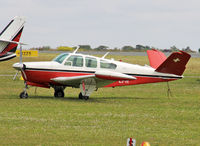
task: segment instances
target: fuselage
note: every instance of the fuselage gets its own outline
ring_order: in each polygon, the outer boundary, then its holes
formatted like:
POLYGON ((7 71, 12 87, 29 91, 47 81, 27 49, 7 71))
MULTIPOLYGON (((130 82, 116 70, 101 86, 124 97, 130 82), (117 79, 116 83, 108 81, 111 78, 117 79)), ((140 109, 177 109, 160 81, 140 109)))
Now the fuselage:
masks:
MULTIPOLYGON (((57 84, 50 79, 60 77, 73 77, 87 75, 91 75, 98 71, 108 71, 121 73, 132 76, 136 78, 136 80, 118 80, 104 85, 101 87, 110 87, 130 85, 150 83, 171 81, 182 78, 182 76, 172 74, 162 73, 156 72, 155 69, 149 66, 143 66, 132 64, 126 63, 124 62, 106 59, 93 56, 81 54, 67 53, 63 53, 51 61, 41 62, 23 62, 24 66, 24 71, 26 75, 26 79, 25 79, 28 83, 30 85, 44 87, 50 87, 57 84)), ((12 66, 16 69, 21 70, 20 63, 16 63, 12 66)), ((73 87, 80 87, 78 85, 73 87)))

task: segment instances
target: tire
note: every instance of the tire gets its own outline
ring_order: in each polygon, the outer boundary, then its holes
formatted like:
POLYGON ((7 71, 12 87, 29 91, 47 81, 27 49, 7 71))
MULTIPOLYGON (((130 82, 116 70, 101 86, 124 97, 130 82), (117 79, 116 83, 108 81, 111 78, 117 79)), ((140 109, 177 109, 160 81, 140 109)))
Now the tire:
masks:
POLYGON ((79 99, 83 99, 82 93, 80 91, 79 95, 79 99))
POLYGON ((89 99, 89 96, 84 96, 84 99, 87 100, 89 99))
POLYGON ((54 97, 59 98, 63 98, 64 96, 64 91, 60 90, 56 91, 55 90, 54 97))
POLYGON ((23 92, 20 93, 20 98, 23 99, 28 98, 28 93, 27 93, 23 91, 23 92))

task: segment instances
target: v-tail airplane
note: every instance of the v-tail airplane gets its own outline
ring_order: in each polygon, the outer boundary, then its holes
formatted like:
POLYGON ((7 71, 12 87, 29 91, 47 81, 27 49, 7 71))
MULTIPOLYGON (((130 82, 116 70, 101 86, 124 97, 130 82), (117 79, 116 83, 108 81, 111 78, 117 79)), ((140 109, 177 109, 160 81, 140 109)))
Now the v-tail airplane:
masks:
POLYGON ((25 86, 24 91, 20 94, 20 98, 28 98, 27 87, 29 86, 34 86, 48 88, 54 88, 54 97, 64 97, 64 91, 66 87, 80 88, 79 99, 83 99, 87 100, 92 92, 97 90, 98 88, 107 87, 111 87, 132 85, 152 83, 161 82, 167 82, 172 81, 183 78, 182 75, 186 67, 185 67, 191 56, 187 53, 182 51, 172 53, 168 58, 161 52, 157 50, 148 50, 147 52, 150 63, 150 66, 147 65, 143 66, 112 60, 114 59, 105 59, 106 53, 102 58, 98 57, 76 53, 77 49, 72 53, 65 53, 61 54, 55 58, 51 61, 39 62, 22 62, 22 58, 20 63, 13 64, 13 67, 21 72, 25 82, 25 86))
POLYGON ((16 54, 15 54, 18 44, 20 44, 19 41, 24 27, 25 19, 22 17, 16 16, 3 30, 0 34, 0 61, 5 61, 13 58, 16 57, 16 54))

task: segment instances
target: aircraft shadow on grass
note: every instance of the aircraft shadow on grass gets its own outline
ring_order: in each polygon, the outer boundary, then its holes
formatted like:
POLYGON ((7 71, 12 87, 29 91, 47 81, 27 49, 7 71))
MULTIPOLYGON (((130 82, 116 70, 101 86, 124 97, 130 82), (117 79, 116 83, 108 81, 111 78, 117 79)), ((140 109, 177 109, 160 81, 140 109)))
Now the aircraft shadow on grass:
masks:
MULTIPOLYGON (((99 97, 95 98, 96 97, 89 99, 88 102, 104 102, 105 100, 109 100, 107 101, 112 100, 155 100, 159 99, 158 97, 152 98, 136 97, 99 97)), ((30 99, 50 99, 55 100, 70 101, 74 101, 81 102, 86 100, 82 99, 83 100, 73 97, 57 98, 55 98, 51 96, 41 96, 33 95, 35 96, 30 96, 30 99)))
POLYGON ((200 83, 200 79, 195 80, 199 83, 200 83))

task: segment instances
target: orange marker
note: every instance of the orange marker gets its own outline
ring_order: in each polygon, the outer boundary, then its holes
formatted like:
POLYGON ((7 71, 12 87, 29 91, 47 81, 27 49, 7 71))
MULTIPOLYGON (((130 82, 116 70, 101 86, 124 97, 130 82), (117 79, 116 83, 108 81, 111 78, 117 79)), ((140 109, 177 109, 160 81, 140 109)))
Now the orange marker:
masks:
POLYGON ((149 146, 151 145, 147 142, 144 142, 140 145, 143 146, 149 146))

